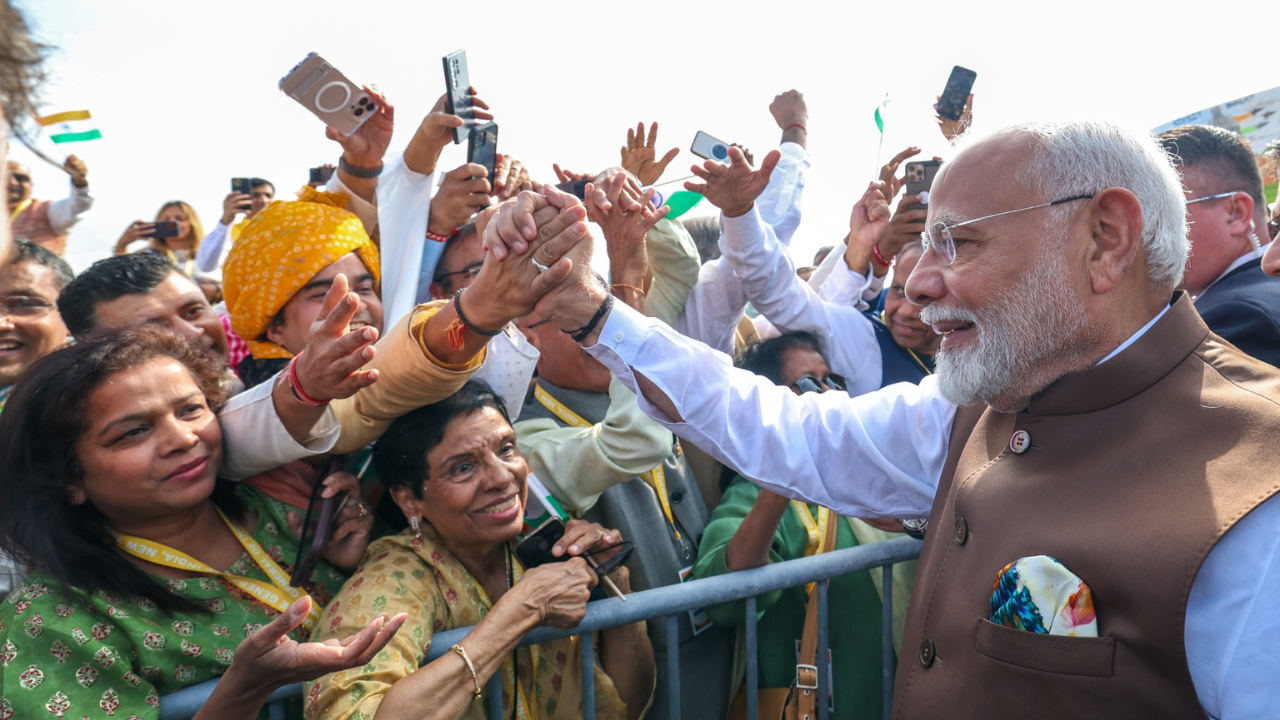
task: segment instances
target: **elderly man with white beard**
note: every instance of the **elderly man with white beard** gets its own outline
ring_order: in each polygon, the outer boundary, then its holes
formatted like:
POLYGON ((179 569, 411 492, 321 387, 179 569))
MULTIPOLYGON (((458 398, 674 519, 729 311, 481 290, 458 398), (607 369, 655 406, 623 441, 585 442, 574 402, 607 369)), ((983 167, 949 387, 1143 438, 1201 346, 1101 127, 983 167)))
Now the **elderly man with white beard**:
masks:
MULTIPOLYGON (((1280 664, 1280 487, 1272 448, 1280 428, 1280 373, 1211 335, 1178 285, 1188 250, 1184 195, 1170 160, 1151 137, 1098 122, 1016 125, 969 144, 938 174, 931 194, 926 251, 907 283, 907 294, 945 339, 937 358, 938 372, 918 385, 898 384, 854 399, 831 393, 800 396, 730 366, 728 358, 606 299, 608 290, 588 270, 589 242, 570 252, 576 271, 539 303, 538 312, 566 331, 576 331, 585 349, 641 395, 644 411, 748 477, 777 479, 767 489, 855 516, 931 518, 916 578, 897 676, 895 718, 1090 717, 1230 718, 1275 716, 1280 664)), ((694 169, 705 182, 689 184, 722 210, 722 223, 746 222, 768 178, 746 166, 735 148, 731 163, 694 169)), ((503 207, 484 237, 496 260, 524 251, 542 221, 533 211, 573 201, 550 191, 546 197, 526 195, 503 207)), ((855 233, 878 233, 891 214, 879 185, 861 199, 855 233)))

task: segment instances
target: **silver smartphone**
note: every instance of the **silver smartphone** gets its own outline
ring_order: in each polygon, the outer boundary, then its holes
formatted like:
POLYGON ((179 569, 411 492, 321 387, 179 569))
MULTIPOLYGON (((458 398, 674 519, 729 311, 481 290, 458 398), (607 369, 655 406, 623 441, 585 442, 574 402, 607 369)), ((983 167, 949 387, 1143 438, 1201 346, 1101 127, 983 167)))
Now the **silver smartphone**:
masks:
POLYGON ((377 110, 378 104, 370 94, 350 81, 315 52, 308 55, 280 80, 279 89, 294 99, 328 125, 334 127, 342 136, 349 136, 362 126, 377 110))
POLYGON ((730 144, 715 138, 700 130, 696 135, 691 148, 692 153, 702 158, 724 163, 730 161, 728 152, 730 144))

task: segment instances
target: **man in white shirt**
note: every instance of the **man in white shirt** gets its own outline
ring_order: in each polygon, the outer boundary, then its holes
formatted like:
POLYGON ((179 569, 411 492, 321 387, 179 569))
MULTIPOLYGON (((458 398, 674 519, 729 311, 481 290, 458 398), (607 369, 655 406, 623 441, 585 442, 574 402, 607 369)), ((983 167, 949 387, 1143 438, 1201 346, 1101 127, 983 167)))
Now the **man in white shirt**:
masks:
MULTIPOLYGON (((1187 254, 1185 203, 1176 171, 1154 140, 1101 122, 1014 126, 970 145, 937 175, 929 205, 928 248, 907 283, 907 294, 943 339, 935 376, 850 399, 831 393, 800 396, 729 367, 726 358, 616 304, 582 339, 584 348, 640 394, 643 409, 681 435, 775 491, 853 515, 931 517, 903 646, 920 649, 899 663, 896 717, 1261 717, 1274 715, 1280 634, 1280 486, 1271 470, 1274 438, 1280 430, 1280 374, 1212 336, 1178 286, 1187 254), (1054 637, 989 622, 993 582, 1006 563, 1049 554, 1094 590, 1098 637, 1054 637)), ((727 225, 755 212, 752 200, 768 183, 734 152, 732 165, 697 170, 707 183, 690 187, 721 208, 727 225)), ((606 295, 598 281, 581 271, 541 301, 538 309, 563 329, 591 323, 606 295)), ((525 197, 503 208, 484 240, 499 258, 529 227, 537 198, 525 197)), ((858 205, 855 233, 879 233, 889 218, 888 204, 875 183, 858 205)))
POLYGON ((273 184, 262 178, 250 179, 251 195, 233 191, 224 198, 224 211, 218 224, 205 237, 201 242, 196 257, 196 269, 204 273, 213 273, 219 271, 224 263, 233 243, 237 240, 245 224, 270 203, 274 200, 275 190, 273 184), (239 222, 235 221, 236 216, 243 213, 244 217, 239 222))
POLYGON ((1248 354, 1280 367, 1280 283, 1265 275, 1260 261, 1270 242, 1262 180, 1251 145, 1240 134, 1213 126, 1191 125, 1167 131, 1159 136, 1163 146, 1175 157, 1185 185, 1193 251, 1184 274, 1183 287, 1194 296, 1197 309, 1210 329, 1248 354))

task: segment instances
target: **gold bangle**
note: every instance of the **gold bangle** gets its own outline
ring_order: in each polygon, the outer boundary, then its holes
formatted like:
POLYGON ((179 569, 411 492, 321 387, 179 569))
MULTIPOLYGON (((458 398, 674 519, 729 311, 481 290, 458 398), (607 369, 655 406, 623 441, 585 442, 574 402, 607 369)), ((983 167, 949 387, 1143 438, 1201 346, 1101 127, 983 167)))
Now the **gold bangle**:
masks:
POLYGON ((647 298, 647 293, 640 288, 632 285, 626 284, 613 284, 609 287, 614 288, 625 288, 633 290, 641 294, 642 296, 647 298))
POLYGON ((481 689, 475 669, 465 650, 461 645, 456 644, 451 647, 451 650, 459 654, 464 661, 472 676, 475 685, 474 696, 477 700, 481 698, 481 689))

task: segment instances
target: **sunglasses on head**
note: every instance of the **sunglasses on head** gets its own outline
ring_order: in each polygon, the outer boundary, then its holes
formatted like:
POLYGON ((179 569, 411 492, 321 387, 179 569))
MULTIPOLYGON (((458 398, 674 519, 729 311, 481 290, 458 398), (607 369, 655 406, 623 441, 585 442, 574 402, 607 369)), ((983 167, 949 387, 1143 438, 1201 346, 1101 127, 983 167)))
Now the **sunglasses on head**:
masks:
POLYGON ((802 393, 819 392, 823 392, 823 387, 835 391, 846 391, 846 387, 845 379, 839 375, 834 373, 830 373, 824 377, 820 379, 813 376, 803 376, 792 383, 791 386, 802 393))

